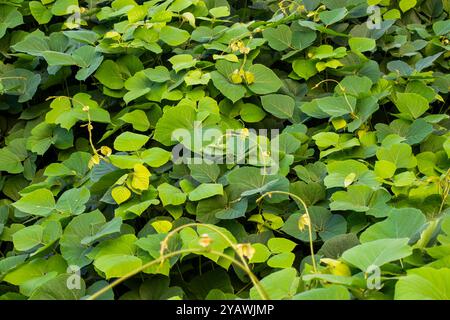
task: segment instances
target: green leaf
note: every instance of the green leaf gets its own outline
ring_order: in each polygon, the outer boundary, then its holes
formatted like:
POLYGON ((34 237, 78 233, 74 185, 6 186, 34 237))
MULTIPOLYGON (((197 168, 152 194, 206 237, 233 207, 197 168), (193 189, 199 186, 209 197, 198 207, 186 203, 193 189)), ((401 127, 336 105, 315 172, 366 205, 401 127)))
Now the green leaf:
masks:
POLYGON ((447 138, 443 145, 443 147, 446 153, 448 158, 450 158, 450 138, 447 138))
POLYGON ((356 52, 362 52, 369 51, 373 50, 376 46, 376 42, 375 39, 367 38, 355 37, 353 37, 349 39, 349 45, 351 49, 352 50, 356 52))
POLYGON ((139 150, 148 142, 149 138, 149 137, 144 135, 132 133, 133 132, 124 132, 117 137, 114 142, 114 148, 118 151, 135 151, 139 150))
POLYGON ((412 153, 412 149, 409 145, 402 143, 394 144, 389 147, 381 147, 377 150, 376 155, 379 160, 383 160, 388 161, 394 164, 398 168, 412 168, 417 165, 417 161, 412 153))
POLYGON ((368 268, 372 266, 380 267, 390 262, 404 258, 412 254, 412 248, 407 245, 409 238, 402 238, 400 239, 382 239, 369 242, 356 246, 344 252, 342 256, 342 259, 358 268, 364 272, 367 272, 368 268))
POLYGON ((351 296, 348 290, 345 286, 339 285, 332 285, 322 288, 317 288, 302 292, 296 295, 291 299, 295 300, 350 300, 351 296))
POLYGON ((268 247, 272 253, 277 253, 290 252, 294 249, 297 244, 290 240, 283 238, 270 238, 268 242, 268 247))
POLYGON ((269 267, 276 268, 288 268, 292 267, 292 265, 295 259, 295 254, 290 252, 282 252, 284 253, 277 254, 273 256, 269 259, 267 260, 267 264, 269 267))
POLYGON ((353 233, 349 233, 347 234, 343 234, 337 235, 325 241, 324 243, 318 252, 318 254, 324 255, 327 258, 337 259, 342 256, 342 253, 351 248, 359 244, 360 243, 357 236, 353 233))
POLYGON ((161 29, 160 34, 160 39, 166 43, 171 46, 177 46, 182 44, 188 40, 190 36, 190 35, 187 31, 170 26, 165 26, 161 29))
MULTIPOLYGON (((126 93, 123 98, 127 104, 134 100, 139 98, 145 95, 151 91, 152 84, 146 75, 144 71, 139 71, 132 77, 126 80, 124 84, 125 88, 130 91, 126 93)), ((136 125, 139 129, 146 127, 145 123, 147 116, 140 118, 139 123, 138 121, 136 125)), ((128 118, 128 113, 121 118, 126 122, 131 123, 135 126, 133 123, 137 121, 132 118, 128 118)), ((135 110, 138 111, 144 112, 141 110, 135 110)), ((138 130, 141 131, 146 131, 144 130, 138 130)))
POLYGON ((89 257, 94 259, 94 266, 104 274, 106 279, 121 277, 134 270, 142 266, 142 260, 136 256, 135 256, 137 248, 135 244, 137 237, 133 234, 125 234, 118 238, 106 240, 96 246, 94 250, 89 253, 89 257))
POLYGON ((190 107, 184 106, 178 106, 169 109, 165 111, 163 115, 159 120, 156 125, 154 139, 164 145, 169 146, 177 143, 173 138, 173 136, 177 131, 185 129, 189 132, 193 130, 194 122, 196 119, 196 113, 194 109, 190 107))
POLYGON ((56 204, 55 209, 61 213, 67 213, 73 215, 78 215, 84 212, 86 208, 85 204, 87 203, 90 197, 90 193, 89 189, 85 187, 75 188, 66 191, 61 195, 56 204))
POLYGON ((252 244, 252 246, 255 250, 255 252, 252 257, 249 261, 251 263, 262 263, 264 262, 270 257, 271 253, 268 248, 264 245, 260 243, 254 243, 256 244, 252 244))
POLYGON ((168 162, 171 158, 172 156, 171 152, 165 150, 157 147, 156 147, 145 150, 140 155, 140 156, 144 163, 150 166, 151 167, 157 168, 162 166, 168 162))
POLYGON ((353 185, 348 187, 348 191, 336 191, 331 197, 330 209, 335 211, 338 210, 350 210, 358 212, 365 212, 379 217, 387 215, 386 206, 387 208, 386 202, 390 200, 391 197, 388 192, 383 189, 379 189, 375 191, 366 185, 353 185))
POLYGON ((98 241, 108 236, 115 234, 119 234, 121 230, 122 223, 122 219, 120 217, 116 217, 101 226, 101 228, 93 235, 84 237, 81 241, 80 243, 83 245, 91 245, 97 241, 98 241))
POLYGON ((436 35, 441 36, 446 34, 450 32, 450 21, 448 20, 440 20, 442 21, 437 21, 434 23, 432 28, 436 35))
POLYGON ((212 16, 217 19, 218 18, 226 17, 230 15, 230 10, 228 6, 220 6, 210 9, 209 11, 212 16))
POLYGON ((223 195, 223 188, 222 184, 204 183, 203 183, 196 188, 188 194, 188 196, 190 201, 197 201, 211 197, 217 195, 223 195))
POLYGON ((361 98, 367 96, 370 92, 373 83, 371 79, 365 76, 361 77, 361 76, 352 75, 350 76, 346 76, 340 83, 340 85, 335 86, 335 91, 340 94, 349 94, 353 96, 361 98))
MULTIPOLYGON (((163 66, 157 66, 157 67, 144 70, 146 77, 150 80, 154 82, 163 83, 170 80, 171 78, 169 70, 163 66)), ((182 70, 178 68, 180 68, 184 65, 190 64, 195 61, 191 55, 177 55, 168 60, 173 63, 173 68, 177 71, 182 70)))
MULTIPOLYGON (((272 300, 279 300, 289 298, 296 294, 299 282, 299 278, 297 276, 297 271, 293 268, 287 268, 282 270, 272 273, 260 280, 261 285, 272 300)), ((250 291, 250 299, 260 299, 262 298, 254 287, 250 291)))
POLYGON ((292 118, 294 112, 295 104, 294 99, 289 96, 285 95, 277 94, 273 94, 267 95, 261 97, 262 106, 265 110, 273 115, 278 118, 283 119, 288 119, 292 118))
POLYGON ((76 288, 69 288, 68 285, 73 279, 74 275, 66 274, 62 274, 48 281, 41 286, 36 289, 30 297, 30 300, 80 300, 85 294, 85 283, 83 279, 79 278, 76 279, 78 287, 76 288))
POLYGON ((397 168, 395 164, 389 161, 385 160, 378 160, 380 161, 376 161, 374 171, 377 176, 384 179, 389 178, 390 178, 394 175, 397 168))
POLYGON ((66 227, 60 240, 60 245, 61 253, 65 260, 70 264, 82 267, 87 265, 93 260, 86 256, 91 249, 88 245, 81 244, 82 239, 95 235, 102 227, 105 223, 106 219, 100 211, 97 210, 92 212, 82 214, 73 218, 66 227))
POLYGON ((423 267, 421 268, 413 269, 409 270, 407 276, 401 277, 395 287, 395 293, 394 300, 450 300, 450 269, 446 268, 436 269, 428 267, 423 267))
MULTIPOLYGON (((71 108, 71 99, 64 97, 58 97, 54 99, 50 105, 52 110, 48 112, 45 119, 47 123, 54 124, 58 124, 63 128, 69 130, 79 121, 88 121, 88 114, 91 121, 98 122, 107 123, 111 122, 109 114, 107 111, 99 107, 97 102, 91 99, 90 95, 83 93, 78 93, 72 98, 73 105, 71 108), (85 107, 89 107, 89 113, 83 110, 85 107)), ((52 129, 49 125, 47 129, 48 130, 52 129)))
POLYGON ((138 131, 146 131, 150 128, 150 124, 148 120, 147 116, 145 112, 141 110, 134 110, 134 111, 127 113, 120 118, 122 120, 128 123, 132 124, 133 128, 138 131))
POLYGON ((406 171, 408 172, 403 172, 398 174, 393 177, 393 180, 394 186, 399 187, 403 187, 410 186, 416 179, 416 177, 413 172, 406 171))
POLYGON ((20 159, 17 155, 12 152, 7 148, 4 148, 0 149, 0 171, 5 171, 12 174, 17 174, 23 172, 24 169, 20 159))
POLYGON ((267 39, 269 46, 274 49, 278 51, 282 51, 289 48, 291 46, 292 34, 290 29, 287 25, 280 25, 275 28, 271 28, 271 27, 264 29, 262 33, 264 38, 267 39))
POLYGON ((52 14, 56 15, 57 16, 62 16, 73 13, 77 10, 79 10, 78 7, 78 0, 56 0, 56 1, 52 6, 52 14))
POLYGON ((356 99, 351 96, 344 97, 343 95, 338 97, 326 97, 318 99, 317 98, 315 102, 317 103, 319 109, 323 112, 333 117, 337 117, 345 115, 354 112, 356 108, 356 99))
POLYGON ((295 73, 302 78, 306 80, 307 80, 313 76, 318 72, 316 68, 315 62, 312 60, 298 59, 294 61, 292 66, 295 73))
POLYGON ((44 229, 41 225, 33 225, 22 229, 13 234, 13 239, 14 247, 19 251, 27 251, 36 247, 37 246, 42 244, 44 229))
MULTIPOLYGON (((210 199, 216 202, 217 206, 214 212, 214 216, 219 219, 229 220, 230 219, 234 219, 245 216, 246 211, 248 206, 248 202, 246 198, 244 198, 239 201, 235 201, 228 203, 222 196, 223 201, 217 201, 216 198, 210 199)), ((200 207, 200 203, 199 205, 198 209, 200 207)))
POLYGON ((422 96, 418 94, 414 93, 397 93, 397 98, 395 101, 396 106, 401 113, 408 115, 415 119, 422 115, 428 110, 429 106, 428 101, 422 96))
POLYGON ((124 79, 122 76, 121 70, 118 64, 111 60, 105 60, 100 66, 95 74, 95 78, 101 83, 107 87, 114 90, 118 90, 123 88, 125 84, 124 79))
POLYGON ((44 51, 46 52, 42 52, 42 56, 44 57, 47 62, 49 66, 66 66, 75 65, 76 63, 72 56, 68 54, 59 52, 49 51, 44 51))
POLYGON ((26 194, 18 201, 13 204, 13 206, 21 211, 32 215, 41 216, 48 216, 55 208, 55 202, 54 197, 51 191, 47 189, 38 189, 26 194))
POLYGON ((217 182, 216 181, 220 174, 220 169, 218 165, 216 164, 212 164, 203 163, 199 164, 189 164, 188 166, 191 172, 191 177, 201 183, 217 182))
POLYGON ((269 68, 260 64, 256 64, 249 67, 248 72, 251 72, 254 76, 254 82, 248 86, 251 91, 257 94, 267 94, 275 92, 279 90, 282 85, 281 81, 275 73, 269 68))
POLYGON ((39 24, 46 24, 50 21, 53 16, 53 15, 50 10, 45 7, 40 1, 33 1, 29 2, 29 4, 30 9, 31 13, 35 19, 39 24))
POLYGON ((25 69, 16 68, 5 72, 2 72, 1 76, 2 80, 1 83, 3 88, 1 92, 5 91, 8 95, 19 96, 18 102, 21 103, 26 102, 33 98, 41 81, 41 76, 30 71, 25 69))
POLYGON ((415 6, 417 2, 416 0, 400 0, 399 5, 400 9, 404 12, 405 12, 415 7, 415 6))
MULTIPOLYGON (((178 55, 172 56, 169 60, 169 62, 171 62, 173 69, 177 72, 184 69, 188 69, 196 65, 197 61, 197 60, 192 57, 192 55, 188 54, 180 54, 178 55)), ((157 78, 155 72, 150 72, 149 77, 155 79, 156 77, 156 82, 161 82, 163 78, 168 76, 165 72, 161 74, 161 69, 159 69, 157 78)), ((148 70, 147 73, 149 73, 148 70)))
POLYGON ((104 273, 106 279, 121 277, 136 269, 140 268, 142 265, 142 260, 137 257, 129 255, 119 254, 109 254, 101 257, 94 262, 95 267, 104 273))
POLYGON ((41 56, 43 52, 47 51, 51 51, 50 44, 49 46, 48 39, 43 35, 45 34, 34 32, 36 33, 31 33, 26 36, 20 41, 13 46, 13 49, 20 52, 24 52, 28 54, 37 56, 41 56))
POLYGON ((143 6, 136 6, 129 10, 127 14, 128 20, 131 23, 135 23, 145 19, 147 15, 148 12, 147 7, 143 6))
POLYGON ((242 104, 241 108, 240 113, 239 113, 242 120, 248 123, 254 123, 262 121, 266 115, 266 114, 263 109, 254 104, 248 103, 244 103, 246 104, 242 104))
POLYGON ((321 148, 327 148, 331 146, 336 146, 339 142, 339 135, 333 132, 321 132, 313 136, 313 140, 314 139, 317 146, 321 148))
POLYGON ((23 20, 22 14, 18 11, 16 7, 5 5, 1 5, 0 8, 0 38, 2 38, 6 33, 7 29, 11 29, 16 27, 24 23, 23 20))
POLYGON ((378 188, 380 184, 377 180, 377 178, 371 170, 370 172, 366 165, 358 161, 352 159, 341 161, 339 160, 331 162, 327 165, 328 176, 325 177, 324 181, 326 188, 341 187, 347 187, 350 185, 366 185, 374 188, 378 188))
POLYGON ((31 280, 32 281, 45 275, 51 273, 54 275, 65 273, 67 269, 67 264, 64 260, 60 255, 54 255, 47 259, 39 258, 32 259, 26 263, 21 265, 7 273, 3 279, 4 281, 12 284, 18 286, 25 284, 31 280))
POLYGON ((163 204, 163 206, 174 205, 179 205, 183 204, 186 200, 186 194, 184 193, 179 189, 167 183, 162 183, 164 184, 159 185, 157 189, 159 194, 159 196, 163 204))
POLYGON ((374 224, 365 230, 360 236, 360 242, 366 242, 388 238, 394 239, 395 238, 410 238, 422 228, 426 222, 426 218, 420 210, 412 208, 403 208, 392 211, 386 220, 374 224))
POLYGON ((237 101, 245 96, 246 90, 244 86, 238 84, 234 84, 230 82, 227 78, 217 71, 213 71, 211 74, 211 78, 215 87, 227 98, 231 100, 233 103, 237 101))
MULTIPOLYGON (((241 167, 231 172, 227 175, 227 179, 230 184, 230 187, 233 191, 242 196, 249 196, 257 194, 262 194, 266 192, 275 190, 280 191, 288 191, 289 186, 286 178, 275 175, 262 175, 262 169, 253 167, 241 167)), ((288 198, 284 195, 273 194, 269 201, 281 201, 288 198)))
POLYGON ((339 9, 335 9, 328 11, 323 11, 319 13, 319 17, 322 22, 326 25, 330 25, 335 23, 341 20, 346 16, 348 12, 346 8, 337 8, 339 9))

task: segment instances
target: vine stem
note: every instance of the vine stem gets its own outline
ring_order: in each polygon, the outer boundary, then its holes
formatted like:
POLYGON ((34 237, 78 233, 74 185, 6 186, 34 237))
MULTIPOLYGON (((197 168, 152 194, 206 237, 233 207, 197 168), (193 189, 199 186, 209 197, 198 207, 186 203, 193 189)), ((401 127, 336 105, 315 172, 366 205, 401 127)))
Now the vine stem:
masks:
POLYGON ((305 202, 301 198, 296 195, 289 192, 283 191, 270 191, 265 193, 260 197, 256 200, 257 203, 264 199, 266 196, 270 196, 269 197, 273 194, 282 194, 287 195, 294 199, 299 201, 301 203, 305 210, 305 212, 308 218, 309 222, 307 225, 308 228, 309 242, 310 249, 312 262, 314 273, 318 273, 316 261, 315 260, 313 244, 312 231, 312 224, 311 219, 308 208, 305 202))
MULTIPOLYGON (((237 247, 224 233, 214 226, 206 224, 196 223, 190 223, 181 226, 169 232, 162 242, 161 241, 160 254, 161 256, 164 255, 164 251, 168 248, 168 243, 171 237, 183 229, 190 227, 197 226, 201 226, 209 229, 215 232, 221 236, 230 246, 235 252, 241 260, 240 264, 244 267, 243 269, 249 277, 261 297, 267 300, 269 298, 267 294, 257 278, 253 273, 250 268, 245 259, 242 252, 237 247)), ((161 260, 161 265, 163 262, 161 260)))
POLYGON ((72 97, 66 96, 51 96, 46 99, 47 100, 52 100, 60 98, 66 98, 74 102, 79 104, 83 106, 83 111, 86 112, 87 116, 88 123, 86 125, 82 125, 87 127, 88 133, 88 138, 90 146, 95 156, 100 156, 97 151, 94 144, 93 140, 93 136, 92 132, 93 128, 90 113, 89 106, 86 105, 82 102, 72 97))
MULTIPOLYGON (((133 276, 142 271, 152 266, 164 261, 169 258, 182 254, 187 253, 192 253, 199 252, 197 253, 205 252, 217 255, 231 261, 244 271, 247 272, 245 266, 238 261, 231 257, 221 252, 213 250, 203 249, 197 249, 193 248, 191 249, 185 249, 172 252, 166 254, 152 261, 151 261, 136 269, 119 278, 107 286, 104 287, 86 299, 89 300, 94 300, 101 296, 109 290, 133 276)), ((267 300, 269 299, 267 295, 264 291, 260 291, 261 288, 255 287, 258 292, 263 300, 267 300)))
POLYGON ((347 96, 345 88, 336 80, 332 79, 326 79, 319 82, 314 86, 312 87, 312 91, 313 90, 319 87, 322 83, 329 82, 333 82, 337 83, 337 85, 341 90, 344 96, 344 98, 351 111, 351 115, 355 117, 357 119, 359 118, 354 112, 353 108, 350 103, 347 96))
POLYGON ((450 169, 448 169, 445 175, 442 180, 444 181, 441 183, 443 186, 442 195, 442 199, 439 210, 438 215, 442 212, 448 196, 450 192, 450 169))

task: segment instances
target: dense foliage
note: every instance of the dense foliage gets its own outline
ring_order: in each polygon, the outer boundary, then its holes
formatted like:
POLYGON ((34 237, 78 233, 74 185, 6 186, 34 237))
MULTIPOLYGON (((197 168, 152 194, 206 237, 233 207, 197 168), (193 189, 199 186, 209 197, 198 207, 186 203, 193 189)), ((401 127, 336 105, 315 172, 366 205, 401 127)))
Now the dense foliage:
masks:
POLYGON ((239 0, 91 0, 0 0, 0 299, 228 299, 450 299, 450 123, 448 114, 450 5, 449 0, 239 0), (256 162, 208 161, 189 163, 177 162, 171 149, 181 146, 201 154, 213 150, 218 160, 237 155, 237 149, 228 146, 242 144, 246 155, 256 150, 256 162), (250 129, 279 129, 279 135, 256 134, 250 129), (207 136, 206 129, 222 134, 217 140, 207 136), (264 169, 277 164, 277 171, 267 175, 264 169), (201 128, 200 145, 192 141, 201 128), (91 296, 103 288, 102 295, 91 296))

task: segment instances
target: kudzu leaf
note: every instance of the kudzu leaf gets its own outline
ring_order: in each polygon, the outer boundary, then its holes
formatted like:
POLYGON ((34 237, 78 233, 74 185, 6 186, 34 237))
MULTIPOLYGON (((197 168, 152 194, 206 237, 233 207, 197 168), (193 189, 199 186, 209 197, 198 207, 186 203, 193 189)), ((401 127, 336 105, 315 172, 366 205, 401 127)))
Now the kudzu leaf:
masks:
POLYGON ((149 179, 151 175, 150 171, 143 165, 141 164, 135 164, 134 167, 134 171, 131 184, 134 189, 143 190, 147 190, 149 187, 149 179))
POLYGON ((242 85, 232 83, 225 77, 217 71, 213 71, 211 74, 211 78, 215 87, 227 98, 233 102, 237 101, 245 96, 246 90, 242 85))
POLYGON ((170 26, 165 26, 161 29, 160 34, 160 39, 166 43, 171 46, 176 46, 180 45, 185 42, 189 39, 190 35, 187 31, 170 26))
POLYGON ((426 218, 420 210, 412 208, 402 208, 392 211, 390 214, 384 221, 374 224, 365 230, 360 236, 361 242, 368 242, 380 239, 391 238, 391 239, 398 238, 411 238, 426 222, 426 218))
POLYGON ((84 212, 86 208, 85 204, 87 203, 90 197, 90 193, 89 189, 85 187, 75 188, 65 191, 59 198, 56 204, 55 209, 62 213, 68 213, 72 215, 78 215, 84 212))
POLYGON ((50 10, 45 7, 40 1, 30 1, 29 4, 30 10, 32 14, 36 21, 40 24, 46 24, 50 21, 53 16, 53 15, 50 10))
POLYGON ((111 60, 105 60, 100 66, 95 74, 95 76, 102 84, 111 89, 117 90, 123 88, 125 83, 119 66, 118 64, 111 60))
POLYGON ((369 242, 356 246, 344 252, 342 256, 342 259, 358 268, 364 272, 368 272, 368 268, 373 266, 380 267, 386 264, 406 257, 412 254, 412 249, 408 244, 408 238, 401 238, 399 239, 382 239, 369 242))
POLYGON ((278 51, 282 51, 290 47, 292 38, 292 33, 290 29, 287 25, 280 25, 275 28, 268 28, 264 29, 262 33, 264 38, 268 40, 268 43, 270 47, 278 51))
POLYGON ((289 96, 285 95, 277 94, 273 94, 267 95, 261 97, 262 106, 265 110, 273 115, 278 118, 283 119, 288 119, 292 117, 294 112, 295 104, 294 99, 289 96))
POLYGON ((282 252, 284 253, 277 254, 273 256, 267 260, 267 264, 269 267, 276 268, 287 268, 291 267, 295 259, 295 254, 291 252, 282 252))
POLYGON ((41 216, 48 216, 55 208, 55 202, 54 197, 51 191, 47 189, 41 188, 43 189, 38 189, 26 194, 19 200, 13 204, 14 207, 24 212, 32 215, 41 216))
POLYGON ((449 300, 450 280, 450 270, 446 268, 437 269, 425 266, 420 268, 412 269, 408 271, 406 276, 400 277, 395 287, 395 300, 449 300))
POLYGON ((399 111, 405 114, 410 116, 414 119, 419 117, 428 110, 429 107, 428 102, 425 98, 418 94, 414 93, 397 93, 397 99, 394 101, 399 111))
POLYGON ((345 286, 339 285, 332 285, 322 288, 317 288, 305 291, 300 293, 296 295, 291 299, 295 300, 350 300, 351 296, 348 290, 345 286))
POLYGON ((144 135, 132 133, 133 132, 124 132, 117 137, 114 142, 114 148, 118 151, 136 151, 140 149, 146 144, 149 139, 149 137, 144 135))
POLYGON ((140 155, 141 159, 142 157, 143 162, 150 166, 151 167, 157 168, 162 166, 168 162, 171 158, 172 156, 171 152, 165 150, 157 147, 156 147, 145 150, 140 155))
MULTIPOLYGON (((297 271, 293 268, 287 268, 282 270, 274 272, 260 280, 261 285, 265 290, 271 299, 275 300, 279 300, 291 297, 295 295, 298 287, 299 279, 297 276, 297 271)), ((260 299, 262 298, 256 289, 253 287, 250 291, 250 299, 260 299)))
POLYGON ((127 113, 123 116, 120 119, 128 123, 132 124, 133 128, 138 131, 146 131, 149 129, 150 125, 147 116, 145 112, 141 110, 134 110, 134 111, 127 113))
POLYGON ((373 50, 376 46, 376 42, 375 39, 367 38, 355 37, 353 37, 349 39, 349 45, 352 50, 358 52, 362 52, 369 51, 373 50))
POLYGON ((19 251, 27 251, 36 247, 37 246, 42 244, 42 241, 44 232, 44 228, 40 225, 33 225, 22 229, 13 234, 13 239, 14 247, 19 251))
POLYGON ((248 72, 252 73, 254 77, 254 82, 248 86, 251 91, 257 94, 267 94, 275 92, 279 90, 282 84, 281 80, 278 77, 271 69, 263 65, 259 64, 255 64, 248 68, 248 72))
POLYGON ((277 253, 290 252, 294 249, 296 245, 297 244, 292 241, 284 238, 273 238, 269 239, 268 244, 267 243, 269 250, 273 253, 277 253))
POLYGON ((122 203, 128 200, 131 196, 131 191, 127 188, 123 186, 119 186, 112 189, 111 194, 112 197, 116 203, 120 205, 122 203))
POLYGON ((189 200, 192 201, 197 201, 211 197, 217 195, 223 195, 223 186, 220 184, 207 183, 203 183, 196 188, 188 194, 189 200))
POLYGON ((186 200, 186 194, 184 193, 179 189, 167 183, 162 183, 164 184, 159 185, 157 189, 159 194, 159 196, 164 206, 171 205, 178 205, 183 204, 186 200))
POLYGON ((298 59, 293 62, 292 68, 293 66, 293 71, 299 76, 304 79, 307 80, 316 74, 317 74, 318 71, 317 71, 315 62, 312 60, 298 59))

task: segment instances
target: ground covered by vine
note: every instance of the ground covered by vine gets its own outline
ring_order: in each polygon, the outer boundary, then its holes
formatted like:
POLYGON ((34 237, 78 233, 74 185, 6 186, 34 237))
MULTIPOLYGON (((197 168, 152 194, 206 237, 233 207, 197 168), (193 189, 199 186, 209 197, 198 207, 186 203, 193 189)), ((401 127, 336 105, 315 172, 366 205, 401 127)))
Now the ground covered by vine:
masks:
POLYGON ((0 299, 446 299, 450 299, 450 177, 449 64, 450 2, 446 0, 241 0, 88 0, 0 0, 0 299))

